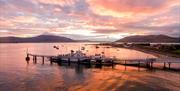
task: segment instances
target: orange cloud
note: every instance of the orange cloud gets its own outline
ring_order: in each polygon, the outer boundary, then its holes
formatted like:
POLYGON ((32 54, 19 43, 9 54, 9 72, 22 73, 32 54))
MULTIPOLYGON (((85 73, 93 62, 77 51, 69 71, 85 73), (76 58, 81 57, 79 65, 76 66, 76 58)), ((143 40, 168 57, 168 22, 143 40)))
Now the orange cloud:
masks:
POLYGON ((0 28, 16 28, 19 24, 21 26, 23 24, 29 24, 34 25, 40 21, 35 17, 31 16, 18 16, 16 17, 11 18, 7 19, 3 19, 5 18, 0 19, 0 28))
POLYGON ((160 11, 167 6, 168 6, 169 2, 176 1, 178 0, 89 0, 86 2, 88 2, 92 11, 97 14, 102 15, 106 15, 116 17, 129 18, 135 16, 144 15, 157 12, 158 11, 160 11))
POLYGON ((76 35, 75 38, 80 36, 86 36, 83 38, 91 38, 89 36, 97 36, 93 38, 96 39, 97 37, 106 38, 109 36, 109 38, 119 38, 119 36, 124 36, 136 34, 167 34, 175 36, 179 36, 179 20, 178 22, 179 17, 180 1, 178 0, 0 0, 0 27, 1 35, 7 34, 8 35, 26 35, 27 33, 32 34, 40 34, 43 32, 52 32, 56 34, 67 35, 72 35, 72 36, 76 35))
POLYGON ((12 21, 18 23, 35 23, 39 20, 35 17, 31 16, 20 16, 13 18, 12 21))
POLYGON ((6 20, 0 20, 0 28, 12 27, 16 26, 11 22, 6 20))

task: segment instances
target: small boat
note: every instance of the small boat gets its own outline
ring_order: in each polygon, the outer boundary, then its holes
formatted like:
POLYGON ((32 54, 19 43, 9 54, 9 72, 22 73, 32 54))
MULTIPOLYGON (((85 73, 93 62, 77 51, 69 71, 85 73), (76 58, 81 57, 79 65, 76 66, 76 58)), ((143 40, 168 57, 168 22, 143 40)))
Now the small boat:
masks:
POLYGON ((96 49, 98 49, 100 47, 96 45, 96 49))
POLYGON ((65 54, 67 55, 63 58, 70 58, 71 61, 77 62, 78 60, 81 61, 85 60, 89 57, 86 56, 86 54, 79 50, 75 52, 74 52, 72 49, 70 54, 65 54))
POLYGON ((59 49, 59 47, 54 45, 53 48, 57 49, 58 51, 59 49))
POLYGON ((86 54, 81 51, 77 51, 74 53, 75 52, 71 53, 71 57, 75 57, 79 58, 82 57, 86 57, 86 54))
POLYGON ((85 50, 85 47, 81 47, 81 50, 85 50))
POLYGON ((106 48, 110 48, 108 45, 106 48))
POLYGON ((131 47, 131 45, 127 43, 125 43, 124 42, 123 47, 127 48, 131 47))

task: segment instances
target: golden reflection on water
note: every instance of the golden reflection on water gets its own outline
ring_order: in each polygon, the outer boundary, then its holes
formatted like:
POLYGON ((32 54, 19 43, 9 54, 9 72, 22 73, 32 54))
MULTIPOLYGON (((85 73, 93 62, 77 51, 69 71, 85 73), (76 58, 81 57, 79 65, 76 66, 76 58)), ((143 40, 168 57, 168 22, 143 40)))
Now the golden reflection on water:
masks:
POLYGON ((110 57, 115 56, 122 59, 130 58, 134 58, 155 57, 152 55, 137 51, 120 48, 109 48, 101 47, 96 49, 94 45, 87 45, 75 43, 64 43, 66 44, 58 43, 40 43, 38 44, 28 43, 20 44, 0 44, 0 91, 59 91, 63 90, 74 91, 114 91, 112 90, 121 91, 119 90, 128 91, 134 91, 145 90, 150 91, 158 89, 159 90, 172 90, 177 91, 180 87, 180 80, 179 78, 180 74, 175 72, 155 71, 148 71, 147 69, 127 66, 117 65, 114 68, 110 67, 105 67, 99 68, 93 67, 89 68, 82 65, 71 64, 70 66, 62 65, 60 66, 56 64, 50 65, 48 61, 45 61, 45 64, 41 64, 41 59, 39 58, 37 64, 32 64, 32 60, 28 65, 25 60, 26 52, 27 47, 30 53, 50 55, 56 55, 58 54, 69 53, 71 49, 78 50, 83 46, 87 47, 85 51, 89 55, 90 55, 104 51, 106 56, 110 57), (52 47, 57 44, 60 48, 60 50, 57 50, 52 47))
POLYGON ((178 81, 177 80, 180 80, 177 74, 171 74, 175 79, 173 80, 169 80, 169 78, 166 78, 166 75, 170 73, 168 72, 157 72, 151 74, 151 72, 146 72, 145 70, 141 70, 140 72, 133 70, 135 71, 131 70, 136 68, 133 68, 133 67, 127 70, 126 71, 121 69, 119 71, 119 68, 123 68, 123 66, 116 67, 114 70, 106 68, 100 69, 92 69, 93 73, 92 74, 84 83, 80 84, 73 84, 73 86, 67 89, 70 91, 145 91, 152 91, 156 90, 163 91, 167 91, 170 89, 176 91, 178 91, 180 85, 178 81), (176 81, 174 80, 176 79, 176 81), (174 82, 176 83, 173 83, 174 82), (164 87, 165 86, 167 87, 164 87))

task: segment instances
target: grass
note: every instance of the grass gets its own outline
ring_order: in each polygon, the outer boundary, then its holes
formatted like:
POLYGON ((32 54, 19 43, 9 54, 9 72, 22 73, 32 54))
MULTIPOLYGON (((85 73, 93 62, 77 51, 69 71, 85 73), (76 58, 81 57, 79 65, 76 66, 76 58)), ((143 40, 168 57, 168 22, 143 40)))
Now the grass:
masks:
POLYGON ((180 50, 174 50, 176 51, 172 51, 179 54, 180 54, 180 50))

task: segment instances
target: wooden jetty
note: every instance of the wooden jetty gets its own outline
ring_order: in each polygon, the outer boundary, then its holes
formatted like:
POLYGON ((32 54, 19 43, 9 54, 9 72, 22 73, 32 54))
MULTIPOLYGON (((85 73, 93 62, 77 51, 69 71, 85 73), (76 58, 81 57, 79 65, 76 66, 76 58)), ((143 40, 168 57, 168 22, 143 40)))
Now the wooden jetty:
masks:
POLYGON ((54 61, 54 63, 60 63, 58 64, 64 63, 68 63, 70 65, 72 63, 84 64, 88 64, 90 65, 95 64, 106 65, 114 63, 112 59, 108 59, 94 58, 91 56, 78 57, 74 57, 69 55, 64 54, 64 55, 53 56, 51 55, 40 55, 27 53, 27 55, 26 59, 28 58, 29 60, 26 61, 30 61, 30 56, 31 57, 32 57, 34 63, 37 63, 37 58, 41 58, 42 60, 42 64, 44 64, 45 58, 49 59, 47 60, 50 61, 51 65, 54 61), (105 60, 107 61, 104 61, 105 60))
POLYGON ((36 63, 37 63, 37 58, 42 58, 42 63, 43 65, 46 57, 51 64, 54 63, 62 64, 63 63, 67 63, 69 65, 72 63, 93 65, 111 65, 113 68, 113 66, 118 64, 123 65, 131 65, 141 67, 139 66, 144 65, 144 67, 149 68, 153 68, 153 64, 155 63, 159 63, 164 65, 163 69, 164 68, 172 69, 171 68, 171 64, 175 64, 180 63, 180 60, 174 61, 160 61, 155 58, 141 59, 124 59, 108 58, 103 58, 101 57, 97 58, 94 56, 83 56, 75 57, 69 54, 60 55, 56 56, 52 55, 39 55, 35 54, 27 53, 27 55, 26 59, 28 63, 30 61, 30 57, 34 58, 33 59, 33 62, 36 63))
MULTIPOLYGON (((37 63, 37 58, 42 58, 42 62, 44 65, 45 58, 49 59, 53 59, 52 58, 57 56, 49 55, 41 55, 35 54, 27 53, 26 61, 29 61, 30 59, 30 56, 32 56, 34 64, 35 63, 37 63), (29 60, 27 60, 28 58, 29 60)), ((51 60, 50 62, 52 63, 51 60)))

